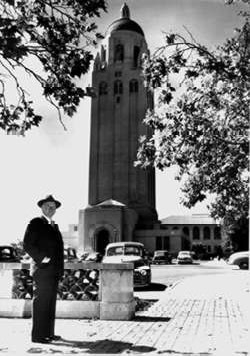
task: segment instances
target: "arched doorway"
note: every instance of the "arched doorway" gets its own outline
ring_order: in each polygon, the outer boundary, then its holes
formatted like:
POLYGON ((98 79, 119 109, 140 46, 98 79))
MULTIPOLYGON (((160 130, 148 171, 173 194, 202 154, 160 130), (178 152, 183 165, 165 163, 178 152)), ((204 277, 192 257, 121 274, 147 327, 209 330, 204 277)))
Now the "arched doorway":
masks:
POLYGON ((98 252, 103 255, 104 255, 105 249, 107 245, 109 242, 109 237, 110 235, 108 230, 106 229, 100 229, 96 234, 96 252, 98 252))

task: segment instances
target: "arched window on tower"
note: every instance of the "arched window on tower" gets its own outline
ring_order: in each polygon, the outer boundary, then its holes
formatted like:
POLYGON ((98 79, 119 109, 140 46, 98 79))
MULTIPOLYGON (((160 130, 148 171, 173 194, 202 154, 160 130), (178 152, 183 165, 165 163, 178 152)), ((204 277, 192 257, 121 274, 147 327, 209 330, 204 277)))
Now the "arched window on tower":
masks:
POLYGON ((106 95, 108 92, 108 87, 106 82, 102 81, 101 83, 100 81, 99 88, 99 95, 106 95))
POLYGON ((122 81, 118 80, 117 79, 114 83, 114 95, 121 94, 123 93, 123 86, 122 81))
POLYGON ((138 81, 136 79, 132 79, 129 83, 129 92, 132 93, 138 92, 138 81))
POLYGON ((104 47, 102 45, 101 48, 101 62, 105 62, 106 60, 106 51, 104 47))
POLYGON ((134 46, 133 57, 133 65, 136 69, 138 67, 139 63, 138 59, 139 61, 140 47, 138 46, 134 46))
POLYGON ((115 47, 114 60, 115 62, 119 61, 123 61, 124 59, 124 48, 122 44, 117 44, 115 47))

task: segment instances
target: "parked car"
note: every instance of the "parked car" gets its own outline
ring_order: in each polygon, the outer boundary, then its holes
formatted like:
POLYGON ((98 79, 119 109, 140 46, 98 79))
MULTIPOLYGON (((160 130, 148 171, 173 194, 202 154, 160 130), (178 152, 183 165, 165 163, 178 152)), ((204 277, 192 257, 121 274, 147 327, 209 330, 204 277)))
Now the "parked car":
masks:
POLYGON ((154 253, 152 261, 152 264, 171 264, 172 260, 172 257, 170 253, 166 250, 156 250, 154 253))
POLYGON ((4 245, 0 246, 0 262, 19 262, 20 260, 19 256, 18 256, 16 251, 14 247, 9 245, 4 245))
POLYGON ((66 247, 65 249, 64 247, 64 262, 74 262, 78 261, 78 256, 77 258, 76 250, 74 248, 70 247, 66 247))
POLYGON ((81 253, 79 257, 79 262, 85 261, 87 257, 88 257, 90 253, 86 251, 85 251, 81 253))
POLYGON ((229 265, 236 265, 241 269, 248 269, 249 267, 249 256, 250 252, 248 251, 240 251, 242 252, 237 252, 230 255, 228 261, 227 261, 229 265))
POLYGON ((85 259, 82 261, 87 262, 102 262, 102 258, 103 258, 102 254, 101 254, 98 252, 92 252, 90 253, 89 253, 85 259))
POLYGON ((193 262, 192 252, 190 251, 180 251, 177 256, 177 263, 180 264, 192 264, 193 262))
POLYGON ((147 286, 151 284, 151 270, 150 266, 147 261, 147 257, 145 255, 145 249, 143 244, 136 242, 128 241, 124 242, 109 243, 106 247, 105 253, 102 263, 134 263, 134 287, 143 287, 147 286))

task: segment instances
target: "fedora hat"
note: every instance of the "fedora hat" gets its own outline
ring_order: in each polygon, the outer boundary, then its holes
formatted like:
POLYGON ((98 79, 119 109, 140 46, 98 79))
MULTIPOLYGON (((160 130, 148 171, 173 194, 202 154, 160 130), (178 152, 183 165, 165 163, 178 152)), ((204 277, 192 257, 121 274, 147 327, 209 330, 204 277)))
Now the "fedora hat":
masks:
POLYGON ((45 198, 38 201, 37 205, 40 207, 45 203, 48 202, 54 202, 56 204, 56 208, 58 208, 62 205, 61 204, 59 201, 55 200, 53 196, 51 195, 46 196, 45 198))

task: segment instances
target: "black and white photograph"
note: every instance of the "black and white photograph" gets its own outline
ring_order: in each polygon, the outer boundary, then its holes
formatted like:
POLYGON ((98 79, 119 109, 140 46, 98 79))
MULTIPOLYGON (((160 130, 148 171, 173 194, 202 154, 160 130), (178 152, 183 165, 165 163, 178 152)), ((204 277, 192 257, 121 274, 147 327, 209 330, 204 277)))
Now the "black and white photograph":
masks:
POLYGON ((120 355, 249 356, 250 294, 249 253, 249 128, 250 106, 250 0, 0 0, 0 279, 0 355, 120 355))

